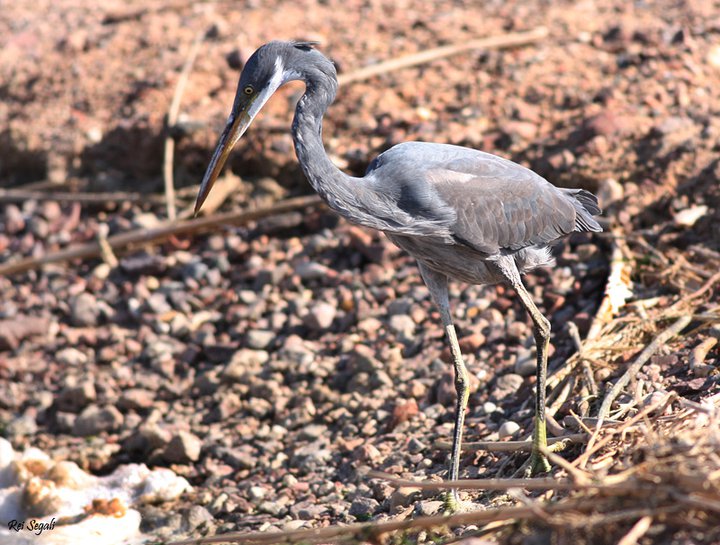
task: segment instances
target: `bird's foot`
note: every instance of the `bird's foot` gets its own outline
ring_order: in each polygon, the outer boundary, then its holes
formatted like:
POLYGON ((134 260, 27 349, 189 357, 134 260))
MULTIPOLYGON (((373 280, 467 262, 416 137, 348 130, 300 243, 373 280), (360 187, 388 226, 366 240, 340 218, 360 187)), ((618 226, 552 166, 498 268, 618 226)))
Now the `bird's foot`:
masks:
POLYGON ((551 466, 547 458, 543 453, 538 450, 533 450, 529 462, 529 476, 535 476, 542 473, 546 473, 551 470, 551 466))
POLYGON ((551 466, 543 450, 548 450, 546 430, 545 422, 536 417, 535 422, 535 429, 533 435, 533 446, 531 456, 527 463, 523 466, 525 477, 531 477, 542 473, 546 473, 551 470, 551 466))
POLYGON ((449 515, 464 511, 465 510, 465 506, 464 502, 460 499, 459 494, 457 490, 450 490, 442 494, 442 499, 443 505, 442 510, 443 514, 449 515))

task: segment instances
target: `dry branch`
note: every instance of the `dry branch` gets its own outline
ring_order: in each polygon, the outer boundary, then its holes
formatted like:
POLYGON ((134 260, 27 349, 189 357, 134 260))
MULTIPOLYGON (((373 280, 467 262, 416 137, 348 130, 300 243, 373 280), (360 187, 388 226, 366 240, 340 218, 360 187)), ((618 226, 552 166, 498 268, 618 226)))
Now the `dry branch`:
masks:
MULTIPOLYGON (((367 473, 367 477, 381 479, 398 488, 404 487, 425 490, 438 490, 457 489, 461 490, 506 491, 510 489, 524 489, 534 491, 554 490, 559 491, 600 490, 610 493, 630 493, 643 490, 642 486, 637 483, 626 483, 620 482, 612 484, 597 482, 579 482, 571 480, 560 480, 553 478, 511 478, 489 479, 464 479, 452 481, 431 482, 427 481, 416 481, 398 478, 381 472, 372 471, 367 473)), ((657 489, 654 487, 647 487, 648 491, 657 489)), ((576 472, 580 471, 576 468, 572 468, 576 472)))
MULTIPOLYGON (((215 543, 233 543, 245 545, 268 545, 278 543, 333 543, 338 541, 352 539, 357 542, 378 542, 379 537, 393 532, 461 526, 471 524, 487 524, 492 522, 514 520, 545 520, 550 516, 592 508, 593 502, 582 501, 540 506, 535 505, 516 507, 509 507, 467 512, 446 516, 440 515, 376 523, 367 523, 270 533, 266 532, 240 533, 231 533, 210 537, 173 542, 168 545, 199 545, 215 543)), ((620 520, 632 519, 647 514, 646 508, 639 510, 625 510, 612 514, 620 520)))
POLYGON ((176 209, 173 168, 174 168, 174 154, 175 142, 173 134, 173 129, 176 125, 179 114, 181 100, 184 93, 191 69, 199 52, 205 33, 199 31, 193 43, 176 85, 171 104, 168 111, 167 118, 166 134, 164 144, 163 176, 168 219, 172 220, 176 219, 176 209))
POLYGON ((414 66, 431 62, 435 60, 471 50, 480 49, 497 49, 515 47, 537 42, 547 37, 549 33, 547 27, 538 27, 530 31, 510 33, 473 40, 463 43, 438 47, 371 65, 337 77, 340 85, 368 79, 375 76, 414 66))
POLYGON ((660 347, 685 328, 692 320, 692 316, 683 316, 678 319, 670 326, 655 337, 651 343, 646 347, 613 386, 610 391, 605 397, 598 414, 599 421, 598 426, 609 414, 612 404, 629 382, 650 359, 660 347))
MULTIPOLYGON (((274 215, 321 205, 323 201, 316 195, 288 199, 269 207, 256 210, 235 211, 202 218, 178 221, 167 221, 152 229, 140 229, 107 237, 108 246, 115 252, 133 247, 159 243, 173 236, 193 234, 217 228, 223 225, 237 225, 274 215)), ((93 258, 101 255, 101 248, 97 242, 93 242, 74 246, 36 258, 27 258, 0 265, 0 275, 6 276, 34 269, 48 264, 72 260, 93 258)))
POLYGON ((619 236, 613 236, 612 241, 612 251, 610 263, 610 271, 605 290, 604 296, 593 320, 587 336, 588 341, 598 338, 603 326, 610 322, 632 294, 632 283, 631 278, 632 268, 623 251, 622 240, 619 236))
POLYGON ((23 202, 28 200, 45 201, 68 202, 86 204, 133 203, 162 202, 157 196, 137 193, 117 192, 92 193, 82 192, 49 192, 37 190, 19 189, 0 189, 0 202, 23 202))
MULTIPOLYGON (((463 450, 473 452, 479 451, 496 452, 528 452, 532 450, 533 445, 533 441, 479 441, 477 442, 471 442, 463 443, 463 450)), ((584 433, 578 433, 559 437, 547 438, 548 445, 564 442, 573 443, 582 443, 587 441, 588 435, 584 433)), ((449 450, 451 447, 451 442, 443 440, 437 440, 434 444, 437 448, 449 450)))

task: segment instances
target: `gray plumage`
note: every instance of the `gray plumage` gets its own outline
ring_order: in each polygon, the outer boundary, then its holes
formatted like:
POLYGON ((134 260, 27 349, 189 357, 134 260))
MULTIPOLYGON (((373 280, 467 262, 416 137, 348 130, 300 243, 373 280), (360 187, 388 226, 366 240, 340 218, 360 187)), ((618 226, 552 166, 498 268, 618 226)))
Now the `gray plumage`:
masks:
MULTIPOLYGON (((391 240, 418 260, 421 273, 439 310, 451 348, 458 397, 449 478, 457 479, 464 416, 469 391, 467 376, 452 320, 447 291, 448 277, 478 284, 503 282, 513 287, 533 320, 538 353, 535 430, 533 442, 532 470, 543 470, 549 467, 540 449, 545 445, 545 373, 550 327, 519 279, 521 273, 553 262, 547 246, 576 231, 602 231, 594 216, 600 213, 595 196, 584 190, 557 188, 531 170, 498 156, 458 146, 417 142, 400 144, 379 155, 369 166, 363 177, 351 177, 340 171, 328 158, 322 143, 322 117, 337 93, 335 66, 309 43, 271 42, 254 52, 243 69, 232 111, 203 180, 195 207, 198 211, 235 143, 271 95, 288 80, 304 80, 307 89, 298 102, 291 130, 298 159, 308 181, 333 210, 351 222, 385 232, 391 240)), ((455 490, 451 502, 459 501, 455 490)))

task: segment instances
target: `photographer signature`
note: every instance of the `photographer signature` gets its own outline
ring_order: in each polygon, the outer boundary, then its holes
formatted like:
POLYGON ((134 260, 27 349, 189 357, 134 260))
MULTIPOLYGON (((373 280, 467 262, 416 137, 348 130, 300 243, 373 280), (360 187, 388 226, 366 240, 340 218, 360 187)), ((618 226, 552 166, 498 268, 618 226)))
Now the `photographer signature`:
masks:
POLYGON ((25 530, 28 531, 33 532, 37 535, 41 535, 46 530, 54 530, 56 521, 54 517, 48 522, 43 522, 35 519, 25 520, 11 520, 8 524, 8 529, 18 532, 25 530))

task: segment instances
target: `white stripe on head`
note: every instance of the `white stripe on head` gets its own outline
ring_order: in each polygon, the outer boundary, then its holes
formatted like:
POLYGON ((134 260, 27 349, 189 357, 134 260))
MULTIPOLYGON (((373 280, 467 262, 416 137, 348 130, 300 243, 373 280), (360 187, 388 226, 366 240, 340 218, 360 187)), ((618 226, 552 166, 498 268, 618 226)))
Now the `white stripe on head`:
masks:
POLYGON ((285 78, 285 70, 282 58, 278 56, 275 61, 273 74, 265 87, 261 91, 251 106, 249 111, 249 115, 254 118, 277 89, 287 81, 285 78))

